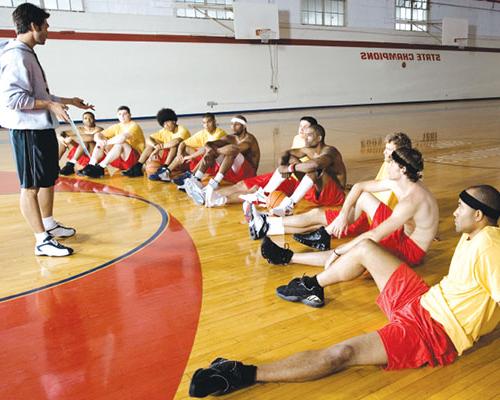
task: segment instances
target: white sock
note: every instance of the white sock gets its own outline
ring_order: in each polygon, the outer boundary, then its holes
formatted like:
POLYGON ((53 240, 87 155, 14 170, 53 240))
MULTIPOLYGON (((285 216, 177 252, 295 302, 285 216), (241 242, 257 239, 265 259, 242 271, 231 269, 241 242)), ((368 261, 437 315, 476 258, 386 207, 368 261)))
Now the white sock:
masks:
POLYGON ((43 232, 41 233, 35 233, 36 245, 38 245, 42 244, 44 240, 48 237, 48 233, 47 232, 43 232))
POLYGON ((224 176, 222 173, 218 172, 214 178, 214 180, 218 183, 219 183, 223 180, 224 176))
POLYGON ((268 230, 267 235, 281 235, 285 234, 285 229, 283 221, 283 217, 267 217, 267 221, 269 225, 269 229, 268 230))
POLYGON ((104 170, 107 166, 107 164, 106 160, 104 160, 97 165, 101 166, 104 170))
POLYGON ((72 160, 68 160, 68 162, 74 164, 75 165, 77 161, 74 157, 72 160))
POLYGON ((51 217, 42 218, 42 221, 45 229, 48 230, 53 228, 57 225, 55 220, 54 220, 53 216, 49 216, 51 217))
POLYGON ((291 197, 293 204, 297 204, 305 195, 309 189, 313 187, 314 183, 314 182, 309 176, 305 175, 295 190, 291 197))
POLYGON ((219 182, 214 179, 210 179, 207 186, 209 186, 214 190, 216 190, 218 188, 219 184, 219 182))
POLYGON ((196 178, 199 180, 201 180, 203 178, 204 174, 204 173, 199 170, 197 170, 194 176, 196 178))
POLYGON ((276 169, 272 176, 270 180, 263 189, 265 193, 270 193, 274 191, 278 188, 281 183, 285 181, 280 172, 276 169))

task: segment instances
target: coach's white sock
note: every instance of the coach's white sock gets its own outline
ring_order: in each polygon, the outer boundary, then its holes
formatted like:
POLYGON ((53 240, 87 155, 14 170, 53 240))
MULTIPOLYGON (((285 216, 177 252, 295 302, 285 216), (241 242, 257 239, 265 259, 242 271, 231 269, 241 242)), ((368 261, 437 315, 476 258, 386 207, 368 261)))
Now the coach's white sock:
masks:
POLYGON ((49 234, 47 232, 43 232, 41 233, 35 233, 36 245, 38 245, 42 244, 44 240, 48 237, 49 234))
POLYGON ((270 180, 263 189, 265 193, 270 193, 274 191, 278 188, 281 183, 285 181, 280 172, 276 169, 272 176, 270 180))
POLYGON ((269 225, 269 229, 268 230, 267 235, 281 235, 285 234, 285 229, 283 221, 283 217, 266 217, 266 221, 267 221, 269 225))
POLYGON ((55 227, 57 224, 53 217, 54 216, 48 216, 50 217, 42 218, 43 225, 45 229, 45 230, 49 230, 55 227))
POLYGON ((309 189, 313 187, 314 183, 314 182, 309 176, 305 175, 299 184, 290 198, 293 203, 293 204, 297 204, 305 195, 309 189))

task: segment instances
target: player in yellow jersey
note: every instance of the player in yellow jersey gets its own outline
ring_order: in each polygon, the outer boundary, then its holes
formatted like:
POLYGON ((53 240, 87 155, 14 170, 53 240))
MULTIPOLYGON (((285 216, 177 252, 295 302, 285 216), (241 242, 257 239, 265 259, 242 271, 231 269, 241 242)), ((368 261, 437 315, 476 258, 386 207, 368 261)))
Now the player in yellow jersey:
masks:
MULTIPOLYGON (((144 150, 141 154, 137 163, 130 168, 122 172, 123 175, 131 177, 138 177, 143 176, 142 168, 144 163, 154 157, 158 158, 162 164, 169 164, 175 159, 178 144, 184 140, 190 137, 190 133, 188 129, 181 125, 177 124, 178 118, 174 110, 167 108, 161 108, 157 114, 157 121, 162 129, 150 135, 146 140, 146 146, 144 150)), ((155 174, 149 178, 160 179, 154 177, 155 174)))
POLYGON ((430 288, 413 270, 371 240, 360 241, 349 257, 341 256, 331 268, 314 277, 304 276, 291 281, 285 294, 283 287, 277 288, 278 296, 303 302, 324 297, 323 287, 334 283, 353 279, 362 274, 365 268, 371 273, 380 292, 376 302, 389 319, 388 324, 378 330, 350 338, 327 348, 297 353, 286 358, 255 366, 220 358, 215 359, 208 368, 196 370, 192 379, 189 390, 191 397, 204 397, 210 394, 221 395, 261 382, 297 382, 319 379, 356 365, 383 365, 388 370, 392 370, 450 364, 467 349, 471 348, 480 337, 493 331, 500 320, 500 229, 497 224, 500 213, 500 193, 488 184, 468 188, 460 194, 457 208, 454 213, 456 231, 462 234, 451 261, 448 274, 438 283, 430 288))
POLYGON ((122 170, 126 170, 136 163, 140 155, 144 149, 145 142, 143 132, 140 126, 134 121, 132 121, 129 107, 125 106, 120 106, 117 111, 119 123, 112 125, 101 132, 95 133, 94 138, 96 144, 89 163, 78 175, 82 175, 97 178, 104 176, 105 168, 109 165, 122 170))
MULTIPOLYGON (((88 156, 84 154, 84 150, 76 139, 72 130, 66 130, 58 134, 59 150, 59 159, 63 156, 67 149, 70 149, 67 157, 67 161, 64 167, 60 169, 60 174, 65 176, 73 174, 75 171, 75 166, 77 163, 83 167, 87 165, 90 160, 88 156)), ((95 133, 103 131, 103 127, 96 126, 95 121, 95 115, 89 111, 83 113, 82 118, 83 126, 78 127, 80 133, 83 141, 90 154, 93 150, 95 145, 94 138, 95 133)))
MULTIPOLYGON (((188 173, 183 175, 180 179, 174 181, 182 190, 183 188, 184 178, 192 176, 192 171, 194 173, 206 150, 205 144, 209 142, 216 141, 226 136, 227 134, 224 130, 218 127, 214 114, 210 113, 206 113, 203 117, 203 129, 184 141, 180 142, 177 148, 177 155, 173 162, 166 167, 166 171, 169 177, 172 172, 183 169, 189 169, 188 173)), ((212 168, 207 171, 208 174, 213 174, 216 170, 212 168)))

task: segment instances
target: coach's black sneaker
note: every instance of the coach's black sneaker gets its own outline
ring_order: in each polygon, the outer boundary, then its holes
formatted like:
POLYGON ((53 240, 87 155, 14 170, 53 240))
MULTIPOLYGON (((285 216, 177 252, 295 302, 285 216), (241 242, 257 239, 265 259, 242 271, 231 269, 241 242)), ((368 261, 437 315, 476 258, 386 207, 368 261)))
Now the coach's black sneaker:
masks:
POLYGON ((294 252, 287 248, 283 248, 275 244, 270 238, 265 236, 262 242, 261 249, 261 253, 264 258, 271 264, 278 265, 287 265, 293 257, 294 252))
POLYGON ((105 175, 105 171, 104 168, 99 165, 92 165, 88 172, 87 171, 86 176, 93 178, 100 178, 104 176, 105 175))
POLYGON ((122 175, 130 177, 142 177, 143 175, 143 173, 142 168, 143 164, 138 162, 138 163, 135 164, 130 168, 126 170, 121 172, 122 175))
POLYGON ((281 286, 276 289, 276 292, 279 297, 290 302, 300 302, 311 307, 318 308, 324 306, 324 289, 317 284, 311 283, 316 279, 304 275, 302 278, 295 278, 288 283, 288 285, 281 286))
POLYGON ((208 368, 200 368, 194 374, 191 381, 188 394, 192 397, 202 398, 211 395, 219 396, 253 385, 256 379, 256 366, 250 365, 245 365, 238 361, 233 361, 222 358, 216 358, 208 368))
POLYGON ((314 231, 302 234, 294 234, 292 238, 300 243, 318 250, 323 251, 330 250, 331 236, 327 232, 324 227, 322 227, 314 231))
POLYGON ((61 238, 66 238, 71 237, 75 235, 76 231, 74 228, 68 227, 63 226, 57 222, 56 221, 56 225, 52 228, 45 231, 50 235, 54 237, 61 238))
POLYGON ((68 161, 63 168, 60 169, 60 175, 67 176, 71 175, 75 173, 75 168, 74 170, 75 164, 73 163, 68 161))
POLYGON ((62 257, 71 255, 73 253, 73 249, 69 247, 65 246, 61 244, 55 239, 51 235, 47 235, 46 239, 40 244, 35 246, 35 256, 43 256, 62 257))

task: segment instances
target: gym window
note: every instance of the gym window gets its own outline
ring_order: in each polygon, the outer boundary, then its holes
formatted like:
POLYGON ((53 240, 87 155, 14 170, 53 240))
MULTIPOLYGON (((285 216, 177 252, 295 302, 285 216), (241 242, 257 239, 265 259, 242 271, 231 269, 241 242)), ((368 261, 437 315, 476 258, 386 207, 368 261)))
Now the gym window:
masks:
POLYGON ((428 0, 396 0, 395 5, 396 18, 395 19, 395 26, 396 30, 417 31, 427 31, 428 29, 427 25, 428 17, 428 0))
POLYGON ((203 19, 210 18, 224 20, 234 20, 232 8, 233 0, 176 0, 176 16, 183 18, 198 18, 203 19))
POLYGON ((301 0, 301 23, 305 25, 341 26, 345 26, 345 0, 301 0))
POLYGON ((49 10, 69 11, 80 12, 84 12, 83 0, 19 0, 0 0, 0 7, 16 7, 23 3, 31 3, 39 7, 49 10))

